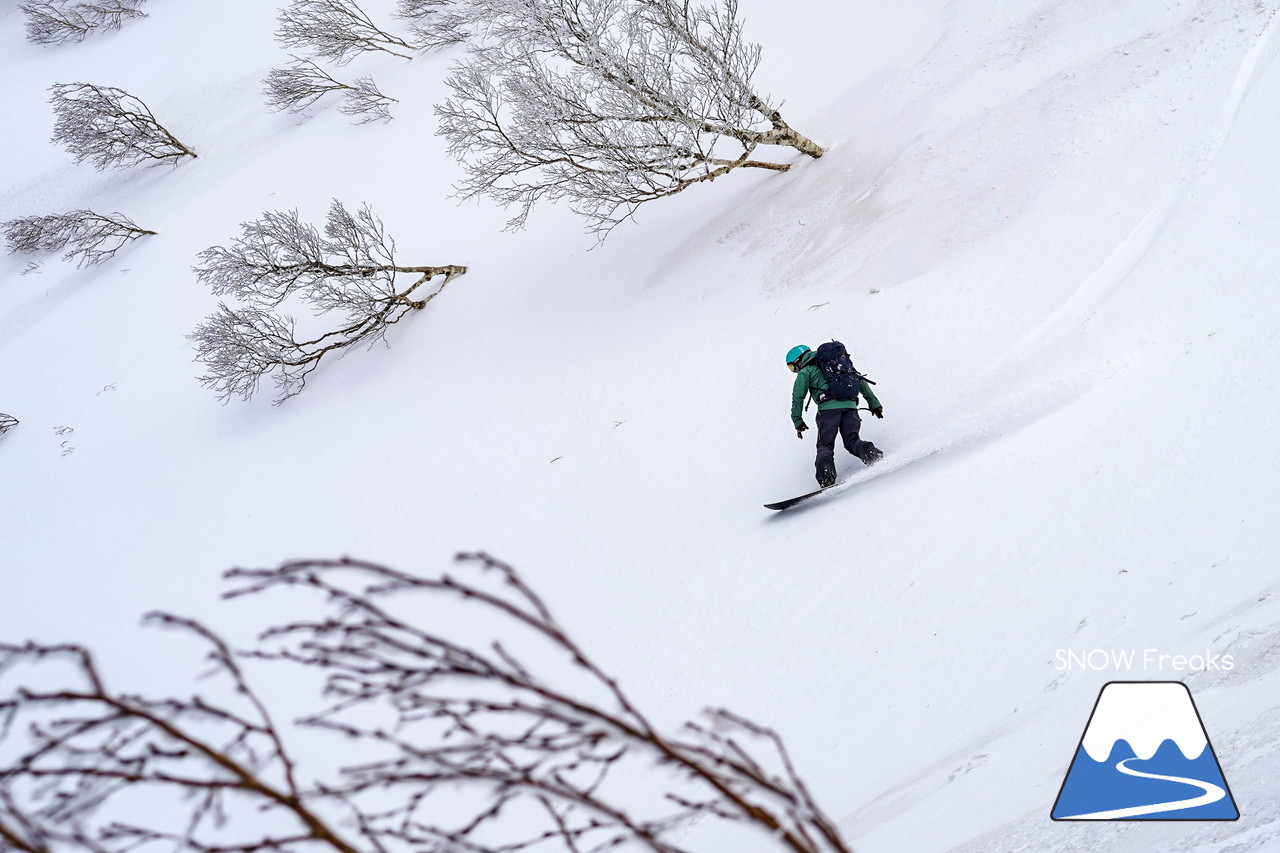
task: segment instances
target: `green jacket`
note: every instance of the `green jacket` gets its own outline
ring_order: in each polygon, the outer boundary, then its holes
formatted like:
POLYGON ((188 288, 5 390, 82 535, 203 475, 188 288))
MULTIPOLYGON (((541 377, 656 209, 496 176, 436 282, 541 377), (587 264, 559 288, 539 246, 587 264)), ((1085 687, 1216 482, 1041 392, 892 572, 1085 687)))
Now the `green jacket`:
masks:
MULTIPOLYGON (((801 367, 796 376, 793 386, 791 415, 794 426, 799 429, 804 422, 802 414, 806 394, 814 398, 827 389, 828 384, 818 367, 812 363, 816 354, 811 351, 805 353, 800 360, 801 367)), ((858 399, 849 400, 829 400, 818 404, 818 411, 843 408, 858 408, 858 399)), ((864 380, 860 385, 860 393, 870 408, 877 408, 881 405, 868 383, 864 380)))

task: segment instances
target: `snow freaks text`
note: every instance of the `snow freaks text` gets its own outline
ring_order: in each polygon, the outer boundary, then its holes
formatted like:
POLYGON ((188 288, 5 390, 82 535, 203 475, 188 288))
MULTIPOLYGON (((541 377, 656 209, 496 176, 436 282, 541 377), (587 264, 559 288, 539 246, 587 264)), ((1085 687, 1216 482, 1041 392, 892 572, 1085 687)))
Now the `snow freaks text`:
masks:
POLYGON ((1158 672, 1188 672, 1210 670, 1232 670, 1235 664, 1231 654, 1214 654, 1207 650, 1202 654, 1166 654, 1155 648, 1135 649, 1095 649, 1058 649, 1055 655, 1055 669, 1059 671, 1131 671, 1135 669, 1158 672))

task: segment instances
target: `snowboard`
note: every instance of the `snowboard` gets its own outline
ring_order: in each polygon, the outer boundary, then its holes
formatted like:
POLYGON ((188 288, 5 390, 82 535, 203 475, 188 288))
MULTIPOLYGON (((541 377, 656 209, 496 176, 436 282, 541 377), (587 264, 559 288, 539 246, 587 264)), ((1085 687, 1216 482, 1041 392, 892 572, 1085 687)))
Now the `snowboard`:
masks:
POLYGON ((839 479, 833 485, 778 502, 765 504, 765 508, 773 510, 784 510, 814 499, 829 492, 845 490, 877 478, 948 449, 953 445, 945 445, 921 451, 902 453, 884 457, 868 469, 860 470, 839 479))
POLYGON ((841 484, 838 480, 836 484, 821 488, 806 494, 773 503, 765 504, 764 507, 772 510, 784 510, 822 494, 841 484))

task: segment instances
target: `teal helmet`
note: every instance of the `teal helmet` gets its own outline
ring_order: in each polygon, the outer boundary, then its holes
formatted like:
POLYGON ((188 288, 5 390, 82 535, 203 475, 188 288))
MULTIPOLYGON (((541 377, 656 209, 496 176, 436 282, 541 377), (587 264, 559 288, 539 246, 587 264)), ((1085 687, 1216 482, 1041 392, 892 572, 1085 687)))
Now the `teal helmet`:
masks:
POLYGON ((810 348, 804 345, 798 345, 791 348, 786 355, 786 362, 789 368, 795 373, 798 369, 798 362, 804 354, 810 352, 810 348))

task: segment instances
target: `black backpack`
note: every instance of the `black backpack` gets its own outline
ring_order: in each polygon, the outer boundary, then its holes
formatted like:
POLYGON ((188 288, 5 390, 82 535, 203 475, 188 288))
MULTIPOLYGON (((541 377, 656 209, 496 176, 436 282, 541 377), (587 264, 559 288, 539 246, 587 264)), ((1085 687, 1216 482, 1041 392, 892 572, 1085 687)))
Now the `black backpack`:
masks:
POLYGON ((813 364, 818 367, 828 384, 827 391, 818 393, 814 398, 820 404, 830 400, 856 400, 859 394, 861 381, 869 381, 855 369, 845 347, 841 342, 833 340, 820 345, 814 353, 813 364))

